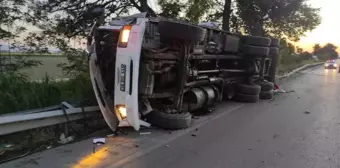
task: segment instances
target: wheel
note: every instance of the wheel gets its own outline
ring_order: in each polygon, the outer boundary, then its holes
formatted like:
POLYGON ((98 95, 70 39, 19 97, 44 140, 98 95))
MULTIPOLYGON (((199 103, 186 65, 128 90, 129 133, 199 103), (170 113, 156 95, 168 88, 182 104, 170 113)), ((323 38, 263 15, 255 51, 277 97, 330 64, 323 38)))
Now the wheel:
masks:
POLYGON ((243 52, 243 54, 257 56, 268 56, 269 54, 269 48, 267 47, 252 46, 250 45, 244 45, 242 50, 243 52))
POLYGON ((169 38, 171 39, 175 39, 186 40, 194 42, 203 41, 204 37, 205 37, 206 31, 205 29, 197 26, 186 23, 182 23, 173 21, 167 21, 163 20, 165 21, 160 21, 158 25, 158 30, 160 34, 161 37, 169 38))
POLYGON ((250 95, 258 95, 260 93, 261 89, 261 87, 260 86, 255 84, 251 85, 244 84, 240 83, 238 83, 237 85, 236 83, 236 87, 237 93, 238 93, 250 95))
POLYGON ((181 129, 189 127, 191 123, 191 119, 192 117, 190 113, 189 112, 173 114, 160 112, 161 111, 156 111, 154 110, 146 115, 147 120, 153 125, 166 129, 181 129))
POLYGON ((274 89, 274 83, 266 81, 262 82, 258 82, 257 84, 261 86, 261 92, 268 91, 270 91, 274 89))
POLYGON ((259 95, 250 95, 238 93, 236 93, 234 97, 234 100, 241 102, 254 103, 256 103, 259 99, 259 95))
POLYGON ((279 47, 280 45, 280 39, 278 38, 271 38, 271 42, 270 46, 273 47, 279 47))
POLYGON ((275 47, 270 47, 269 50, 269 56, 275 56, 279 55, 279 48, 275 47))
POLYGON ((271 43, 271 39, 266 37, 254 36, 243 36, 243 44, 245 45, 260 46, 265 47, 269 47, 271 43))
POLYGON ((259 98, 262 99, 272 99, 273 97, 273 90, 269 90, 271 91, 261 91, 259 95, 259 98))

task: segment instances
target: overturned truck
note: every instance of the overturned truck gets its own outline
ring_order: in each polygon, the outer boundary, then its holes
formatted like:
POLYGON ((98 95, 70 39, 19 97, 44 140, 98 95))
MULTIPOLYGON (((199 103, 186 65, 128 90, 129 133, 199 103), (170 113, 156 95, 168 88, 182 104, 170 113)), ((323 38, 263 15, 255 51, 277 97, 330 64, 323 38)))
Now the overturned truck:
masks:
POLYGON ((146 17, 145 13, 112 20, 108 25, 101 25, 98 20, 92 28, 88 40, 89 66, 94 91, 99 105, 106 122, 112 130, 116 130, 118 126, 131 126, 138 131, 142 125, 147 126, 151 124, 165 129, 182 129, 190 126, 191 120, 191 115, 197 111, 210 111, 215 104, 224 100, 233 100, 253 103, 261 99, 272 99, 273 93, 276 64, 279 52, 279 39, 253 36, 244 36, 212 28, 190 24, 185 22, 159 18, 146 17))

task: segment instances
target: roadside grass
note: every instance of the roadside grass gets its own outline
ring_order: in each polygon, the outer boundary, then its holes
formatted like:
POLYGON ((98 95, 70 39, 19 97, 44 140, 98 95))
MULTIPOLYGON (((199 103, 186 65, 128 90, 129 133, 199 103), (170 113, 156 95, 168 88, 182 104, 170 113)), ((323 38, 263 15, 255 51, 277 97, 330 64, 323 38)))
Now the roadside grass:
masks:
POLYGON ((305 60, 301 61, 293 62, 286 64, 283 63, 279 64, 279 65, 277 69, 277 75, 282 75, 295 69, 307 64, 311 64, 319 62, 321 62, 321 61, 305 60))
POLYGON ((35 57, 65 57, 65 55, 61 53, 35 53, 19 52, 0 52, 0 56, 20 56, 35 57))
POLYGON ((84 100, 88 99, 87 104, 91 104, 95 103, 94 96, 91 84, 89 79, 83 78, 79 78, 71 79, 68 81, 56 82, 47 76, 43 80, 42 82, 31 82, 28 77, 20 74, 0 74, 0 114, 8 113, 44 107, 59 104, 63 101, 76 102, 74 101, 84 100))

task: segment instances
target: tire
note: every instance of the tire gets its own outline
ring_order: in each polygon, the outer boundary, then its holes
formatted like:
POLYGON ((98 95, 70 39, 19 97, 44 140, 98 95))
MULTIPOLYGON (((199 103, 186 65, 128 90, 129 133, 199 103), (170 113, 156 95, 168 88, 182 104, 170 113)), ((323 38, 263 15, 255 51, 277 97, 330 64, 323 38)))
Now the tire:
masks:
POLYGON ((269 56, 275 56, 279 55, 279 48, 275 47, 270 47, 269 50, 269 56))
POLYGON ((280 45, 280 39, 278 38, 271 38, 271 42, 270 46, 273 47, 279 47, 280 45))
POLYGON ((236 93, 239 93, 249 95, 258 95, 260 93, 261 89, 261 87, 260 86, 255 84, 251 85, 250 85, 239 83, 240 84, 236 84, 236 93))
POLYGON ((204 37, 205 37, 206 31, 205 29, 197 26, 186 23, 182 23, 173 21, 160 21, 158 25, 158 28, 161 38, 163 37, 173 39, 187 40, 193 42, 203 41, 204 37))
POLYGON ((188 128, 190 126, 192 117, 190 113, 188 112, 177 114, 170 114, 157 111, 152 111, 146 115, 147 120, 153 125, 166 129, 174 129, 172 130, 188 128))
POLYGON ((243 49, 243 54, 247 55, 258 56, 268 56, 269 54, 269 48, 267 47, 260 47, 256 46, 244 45, 242 51, 243 49))
POLYGON ((234 100, 241 102, 251 103, 255 103, 258 102, 259 98, 259 95, 250 95, 238 93, 236 93, 234 97, 234 100))
POLYGON ((258 82, 257 84, 261 86, 261 92, 263 92, 270 91, 274 89, 274 83, 266 81, 262 82, 258 82))
POLYGON ((243 44, 246 45, 258 46, 265 47, 269 47, 271 43, 271 39, 266 37, 254 36, 243 36, 243 44))
POLYGON ((273 90, 269 90, 271 91, 261 91, 259 95, 259 98, 262 99, 266 100, 274 98, 273 97, 273 90))

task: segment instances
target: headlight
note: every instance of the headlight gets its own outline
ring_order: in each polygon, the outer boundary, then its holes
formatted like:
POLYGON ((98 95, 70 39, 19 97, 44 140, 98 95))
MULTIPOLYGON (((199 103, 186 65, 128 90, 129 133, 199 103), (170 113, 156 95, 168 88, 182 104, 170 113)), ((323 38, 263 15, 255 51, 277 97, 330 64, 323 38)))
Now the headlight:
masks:
POLYGON ((335 64, 334 63, 334 67, 337 67, 339 65, 335 64))
POLYGON ((124 119, 127 117, 127 113, 126 108, 124 105, 118 105, 120 106, 116 106, 116 110, 117 110, 121 118, 124 119))

